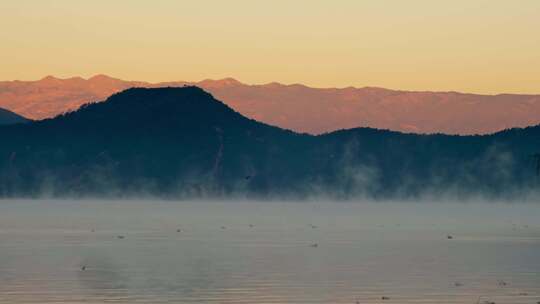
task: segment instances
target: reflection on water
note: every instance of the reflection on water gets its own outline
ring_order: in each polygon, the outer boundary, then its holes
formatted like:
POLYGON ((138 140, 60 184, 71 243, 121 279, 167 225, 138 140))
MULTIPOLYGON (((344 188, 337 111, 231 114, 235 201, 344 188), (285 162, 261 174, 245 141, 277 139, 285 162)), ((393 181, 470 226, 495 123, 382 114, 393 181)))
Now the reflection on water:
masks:
POLYGON ((499 303, 537 303, 540 299, 540 206, 519 204, 399 203, 320 203, 230 202, 212 203, 204 202, 10 201, 0 201, 0 303, 101 303, 105 301, 120 303, 383 303, 472 303, 488 301, 499 303))

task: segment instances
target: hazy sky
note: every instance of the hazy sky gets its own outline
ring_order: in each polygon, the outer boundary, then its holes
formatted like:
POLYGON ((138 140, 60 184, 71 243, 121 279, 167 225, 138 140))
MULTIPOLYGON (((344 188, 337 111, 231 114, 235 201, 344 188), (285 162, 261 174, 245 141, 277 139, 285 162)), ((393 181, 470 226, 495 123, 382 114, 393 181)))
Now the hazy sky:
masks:
POLYGON ((133 1, 107 0, 78 1, 72 0, 0 0, 0 80, 34 80, 50 74, 60 77, 87 76, 102 73, 123 79, 155 81, 234 77, 246 83, 264 83, 274 81, 286 83, 302 83, 319 87, 372 86, 416 90, 452 90, 483 93, 540 93, 540 0, 394 0, 331 0, 226 0, 195 0, 189 1, 157 0, 133 1))

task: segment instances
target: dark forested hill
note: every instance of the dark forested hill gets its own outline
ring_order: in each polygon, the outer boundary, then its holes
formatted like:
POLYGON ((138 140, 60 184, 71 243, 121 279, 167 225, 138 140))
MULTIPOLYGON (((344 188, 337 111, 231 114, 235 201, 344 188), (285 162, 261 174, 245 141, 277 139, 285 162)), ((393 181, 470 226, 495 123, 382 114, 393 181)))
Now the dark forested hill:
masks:
POLYGON ((380 198, 397 198, 449 194, 466 196, 478 194, 499 197, 520 197, 536 187, 534 153, 540 151, 540 127, 514 129, 486 136, 417 135, 363 128, 339 131, 319 136, 299 134, 263 124, 242 116, 197 87, 151 89, 135 88, 111 96, 106 102, 87 105, 76 111, 55 118, 26 124, 0 127, 0 196, 9 197, 34 196, 109 196, 116 197, 146 195, 180 198, 191 197, 232 197, 299 198, 326 196, 341 199, 361 197, 380 198))
POLYGON ((10 111, 0 108, 0 125, 6 125, 20 123, 28 122, 29 121, 25 118, 10 111))

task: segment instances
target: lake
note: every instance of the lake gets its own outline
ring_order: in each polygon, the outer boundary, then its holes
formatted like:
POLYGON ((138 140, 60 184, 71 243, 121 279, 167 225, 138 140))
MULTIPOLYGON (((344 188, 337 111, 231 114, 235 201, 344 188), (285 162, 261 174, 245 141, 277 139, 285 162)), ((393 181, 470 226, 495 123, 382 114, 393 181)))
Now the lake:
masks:
POLYGON ((473 303, 488 301, 499 303, 536 303, 540 301, 540 204, 429 202, 415 203, 319 202, 215 202, 137 201, 1 200, 0 205, 0 303, 346 303, 473 303))

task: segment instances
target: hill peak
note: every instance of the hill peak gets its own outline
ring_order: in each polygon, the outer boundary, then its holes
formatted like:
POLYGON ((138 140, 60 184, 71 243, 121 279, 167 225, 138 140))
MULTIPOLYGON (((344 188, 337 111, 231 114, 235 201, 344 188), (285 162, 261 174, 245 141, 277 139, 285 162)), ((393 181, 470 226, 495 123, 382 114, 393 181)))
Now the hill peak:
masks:
POLYGON ((88 81, 96 81, 100 82, 107 81, 117 81, 121 79, 117 79, 104 74, 98 74, 93 76, 89 78, 88 77, 88 81))
POLYGON ((132 87, 112 95, 111 97, 118 97, 138 95, 142 96, 163 95, 183 97, 187 95, 198 97, 213 98, 213 96, 200 87, 192 85, 185 85, 181 87, 175 87, 171 86, 163 87, 150 88, 142 87, 132 87))
POLYGON ((106 133, 115 132, 129 136, 138 130, 144 134, 156 131, 157 136, 170 136, 175 139, 181 133, 189 139, 202 130, 212 130, 212 132, 246 128, 260 128, 263 124, 254 122, 238 113, 199 87, 193 86, 185 86, 181 87, 168 87, 150 88, 138 87, 130 88, 112 95, 103 102, 91 103, 82 106, 77 110, 43 122, 56 128, 75 130, 80 133, 101 131, 106 133))
POLYGON ((218 88, 234 86, 242 85, 243 83, 233 78, 229 77, 228 78, 218 79, 219 80, 207 79, 203 80, 199 82, 200 85, 208 87, 218 88))
POLYGON ((192 113, 198 112, 202 115, 206 114, 204 109, 219 107, 228 108, 226 105, 215 99, 211 94, 196 86, 185 86, 181 87, 168 87, 150 88, 138 87, 130 88, 112 95, 105 102, 93 104, 81 108, 82 112, 87 107, 94 105, 98 107, 102 103, 106 107, 111 107, 125 113, 121 115, 141 110, 140 115, 151 115, 158 112, 166 116, 189 112, 192 113))
POLYGON ((43 82, 47 82, 60 81, 61 79, 51 75, 48 75, 39 80, 37 81, 43 82))

